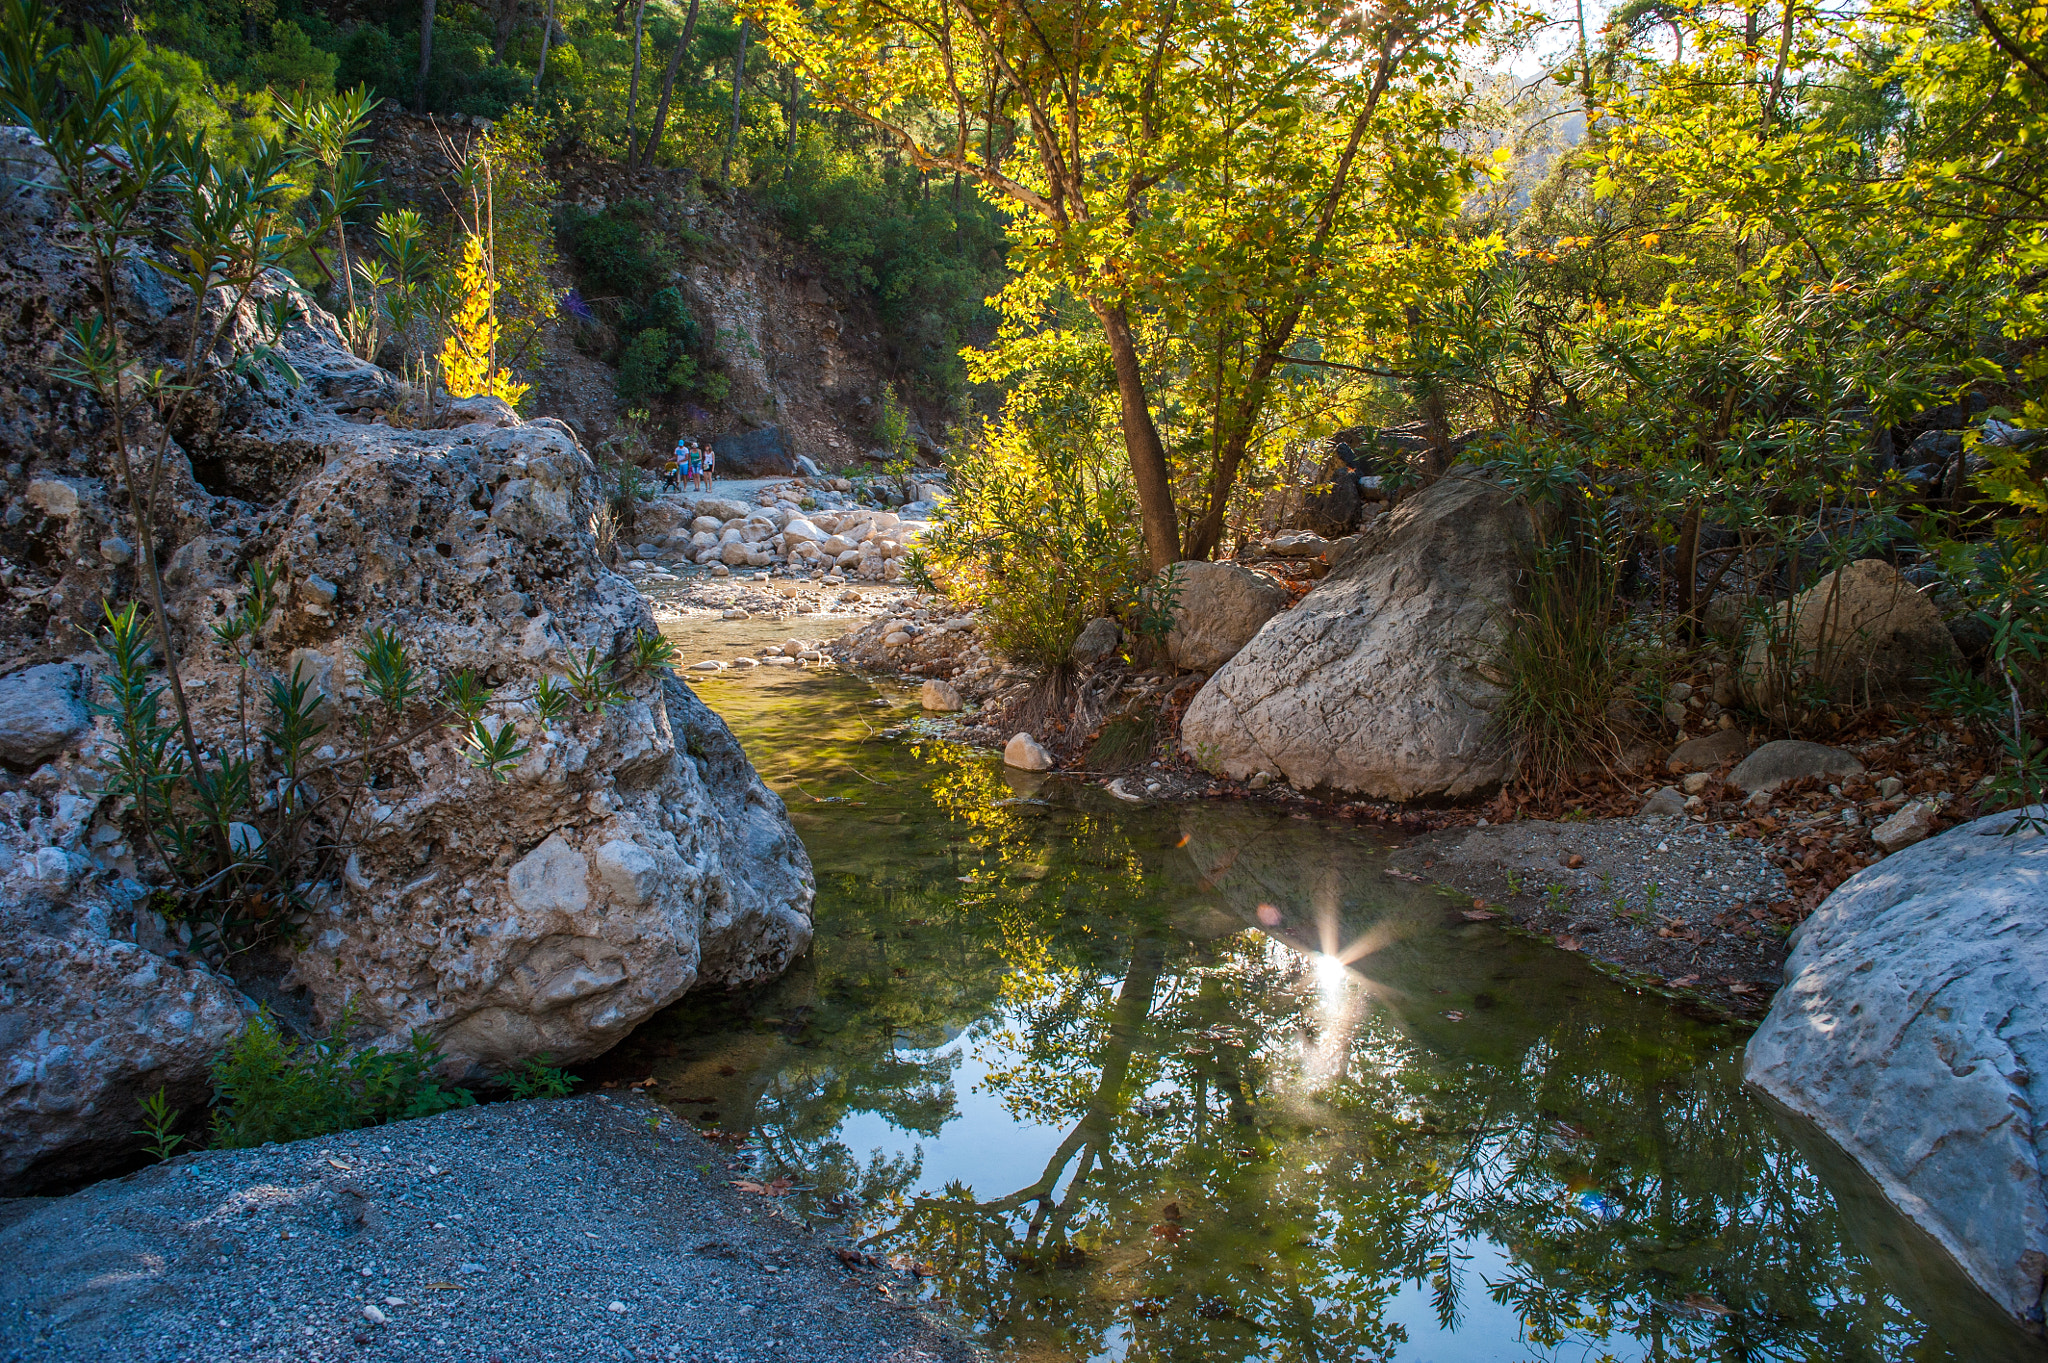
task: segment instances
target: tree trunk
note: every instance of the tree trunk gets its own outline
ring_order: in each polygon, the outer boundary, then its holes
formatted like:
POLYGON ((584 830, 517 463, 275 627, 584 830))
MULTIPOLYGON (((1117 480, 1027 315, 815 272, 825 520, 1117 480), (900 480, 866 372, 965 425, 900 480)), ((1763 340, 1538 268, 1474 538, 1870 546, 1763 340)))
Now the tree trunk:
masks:
POLYGON ((420 60, 414 106, 415 113, 424 113, 426 105, 426 84, 432 55, 433 29, 436 6, 436 0, 423 0, 423 15, 421 37, 420 60))
POLYGON ((684 27, 666 70, 656 114, 649 138, 642 152, 640 168, 650 168, 664 134, 674 85, 681 64, 691 43, 698 16, 700 0, 691 0, 684 27))
POLYGON ((629 101, 627 115, 628 147, 625 162, 629 169, 637 162, 637 102, 642 66, 645 0, 637 0, 635 11, 633 61, 629 89, 629 101))
POLYGON ((543 36, 537 68, 532 85, 532 90, 537 94, 544 75, 551 39, 552 31, 555 25, 555 0, 548 0, 544 17, 543 36))
POLYGON ((745 59, 750 27, 750 16, 743 14, 733 78, 733 99, 731 123, 722 160, 719 179, 723 183, 729 183, 731 162, 735 151, 740 128, 745 59))
POLYGON ((786 131, 785 156, 782 179, 786 182, 793 169, 794 157, 797 142, 799 102, 801 97, 795 69, 793 65, 785 72, 785 115, 786 131))
POLYGON ((1162 444, 1149 409, 1133 337, 1125 308, 1090 302, 1102 324, 1111 353, 1119 391, 1122 431, 1140 505, 1142 527, 1150 564, 1154 572, 1180 560, 1179 528, 1168 466, 1162 444))
POLYGON ((1695 612, 1698 575, 1698 558, 1702 513, 1701 502, 1694 498, 1688 504, 1681 520, 1676 551, 1675 578, 1675 609, 1680 618, 1689 621, 1695 612))

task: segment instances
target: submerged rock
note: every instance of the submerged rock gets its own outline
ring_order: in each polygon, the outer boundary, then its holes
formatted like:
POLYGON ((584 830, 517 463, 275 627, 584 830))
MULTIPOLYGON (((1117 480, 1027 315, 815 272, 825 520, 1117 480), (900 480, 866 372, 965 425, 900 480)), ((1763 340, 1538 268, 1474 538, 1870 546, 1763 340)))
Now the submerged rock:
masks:
POLYGON ((1009 740, 1004 749, 1004 761, 1007 766, 1030 772, 1040 772, 1050 770, 1054 764, 1051 754, 1029 733, 1020 732, 1009 740))
POLYGON ((2048 1277, 2048 1185, 2042 1177, 2048 1125, 2034 1080, 2048 1070, 2048 941, 2038 929, 2048 914, 2048 835, 2025 825, 2025 818, 2048 819, 2048 805, 1986 817, 1890 856, 1842 884, 1797 931, 1782 990, 1745 1053, 1745 1079, 1794 1113, 1809 1120, 1865 1170, 1893 1204, 1928 1233, 2011 1318, 2039 1332, 2048 1277))
POLYGON ((1181 748, 1205 766, 1236 779, 1275 770, 1298 789, 1324 788, 1401 800, 1464 796, 1500 783, 1515 770, 1513 752, 1492 733, 1492 711, 1502 692, 1481 670, 1503 633, 1531 529, 1529 510, 1493 482, 1449 477, 1411 497, 1367 531, 1341 564, 1293 609, 1273 619, 1205 684, 1188 708, 1181 730, 1181 748))

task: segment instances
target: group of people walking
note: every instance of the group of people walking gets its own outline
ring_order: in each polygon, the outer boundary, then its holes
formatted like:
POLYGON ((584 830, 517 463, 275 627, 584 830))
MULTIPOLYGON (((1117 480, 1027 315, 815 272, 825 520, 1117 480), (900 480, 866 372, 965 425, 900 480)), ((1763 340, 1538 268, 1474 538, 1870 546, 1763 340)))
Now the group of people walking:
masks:
POLYGON ((699 445, 686 436, 679 436, 664 479, 669 486, 682 490, 710 491, 715 481, 716 452, 708 445, 699 445))

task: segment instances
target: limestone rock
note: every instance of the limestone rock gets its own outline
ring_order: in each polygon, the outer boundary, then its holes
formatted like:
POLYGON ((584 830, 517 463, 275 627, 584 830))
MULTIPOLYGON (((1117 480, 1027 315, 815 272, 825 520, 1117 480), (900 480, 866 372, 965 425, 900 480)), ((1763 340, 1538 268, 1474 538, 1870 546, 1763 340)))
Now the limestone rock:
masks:
POLYGON ((1177 564, 1163 571, 1162 578, 1171 573, 1173 625, 1167 639, 1167 652, 1177 667, 1192 671, 1212 671, 1226 663, 1255 636, 1263 625, 1286 607, 1290 593, 1269 578, 1232 563, 1191 561, 1177 564))
POLYGON ((752 513, 752 508, 744 503, 717 497, 701 497, 694 503, 699 518, 714 518, 720 525, 733 520, 742 520, 752 513))
POLYGON ((1122 630, 1117 621, 1109 617, 1096 617, 1086 624, 1071 647, 1070 655, 1075 662, 1085 665, 1099 662, 1115 654, 1122 641, 1122 630))
POLYGON ((1788 782, 1808 777, 1842 778, 1859 774, 1864 770, 1863 764, 1851 754, 1825 745, 1795 740, 1777 740, 1760 746, 1735 767, 1728 777, 1730 783, 1751 794, 1761 791, 1774 791, 1788 782))
POLYGON ((78 668, 68 664, 52 663, 31 667, 0 679, 0 761, 20 766, 33 766, 60 752, 85 730, 90 720, 80 693, 78 668))
POLYGON ((69 482, 57 479, 37 479, 30 483, 24 495, 26 501, 47 516, 67 518, 78 514, 81 503, 77 489, 69 482))
POLYGON ((1513 755, 1490 731, 1499 689, 1481 671, 1501 635, 1530 533, 1530 512, 1490 481, 1447 478, 1410 497, 1366 531, 1357 547, 1293 609, 1273 619, 1201 688, 1184 717, 1180 746, 1205 766, 1237 780, 1276 770, 1298 789, 1326 788, 1396 799, 1463 796, 1498 784, 1514 771, 1513 755))
MULTIPOLYGON (((2011 812, 1981 818, 1891 856, 1841 885, 1796 932, 1783 986, 1745 1054, 1745 1079, 1814 1125, 1867 1172, 1893 1204, 1928 1233, 2011 1318, 2039 1332, 2048 1262, 2048 1187, 2042 1178, 2048 1123, 2033 1079, 2048 1072, 2048 940, 2037 929, 2048 912, 2048 838, 2011 812)), ((2027 815, 2048 819, 2048 807, 2036 806, 2027 815)))
POLYGON ((522 423, 514 408, 502 398, 494 395, 483 394, 452 400, 444 411, 442 425, 453 427, 469 424, 482 424, 494 427, 512 427, 522 423))
POLYGON ((930 679, 923 683, 920 694, 920 703, 924 710, 947 713, 960 711, 964 706, 959 692, 950 682, 939 679, 930 679))
POLYGON ((91 1177, 135 1148, 143 1100, 161 1089, 170 1105, 197 1112, 210 1097, 209 1074, 214 1056, 242 1027, 251 1006, 231 984, 204 970, 177 966, 151 950, 95 930, 89 918, 54 934, 8 914, 13 919, 0 927, 0 1111, 0 1193, 17 1194, 91 1177))
POLYGON ((1010 739, 1004 749, 1004 761, 1007 766, 1034 772, 1050 770, 1054 764, 1051 754, 1029 733, 1020 732, 1010 739))
POLYGON ((1880 559, 1865 559, 1828 574, 1787 606, 1776 607, 1775 628, 1754 636, 1742 662, 1742 685, 1754 701, 1766 710, 1780 703, 1789 682, 1796 691, 1810 684, 1862 697, 1916 694, 1927 678, 1961 656, 1936 607, 1895 569, 1880 559), (1782 635, 1775 657, 1772 634, 1782 635))
POLYGON ((1939 805, 1932 801, 1911 801, 1872 830, 1871 839, 1887 853, 1894 853, 1925 840, 1934 834, 1938 825, 1939 805))
POLYGON ((1686 796, 1677 788, 1665 786, 1649 797, 1638 811, 1638 816, 1643 818, 1680 816, 1686 813, 1686 796))
POLYGON ((1330 542, 1322 536, 1310 531, 1299 531, 1278 536, 1265 545, 1266 553, 1277 557, 1318 558, 1324 557, 1330 542))
POLYGON ((1750 752, 1750 746, 1746 735, 1738 729, 1725 729, 1710 735, 1689 739, 1677 745, 1667 757, 1666 769, 1673 774, 1708 771, 1728 761, 1742 758, 1750 752))
MULTIPOLYGON (((238 657, 207 627, 239 599, 245 566, 260 560, 287 592, 250 665, 257 690, 295 671, 325 692, 326 743, 349 744, 360 720, 377 726, 353 652, 374 629, 400 638, 430 693, 465 670, 496 693, 486 722, 514 727, 524 755, 503 781, 470 765, 455 733, 443 726, 375 759, 374 785, 324 772, 315 782, 328 810, 355 801, 347 856, 308 889, 303 933, 295 947, 234 958, 232 983, 186 964, 205 939, 167 938, 140 883, 159 873, 131 822, 75 773, 56 768, 0 795, 0 932, 0 1079, 9 1116, 0 1125, 0 1178, 17 1184, 99 1150, 132 1150, 138 1102, 169 1080, 172 1102, 197 1110, 211 1055, 242 1020, 242 993, 288 1001, 303 1026, 324 1027, 352 1000, 363 1042, 396 1046, 417 1028, 449 1056, 451 1078, 477 1079, 544 1052, 565 1063, 596 1055, 694 986, 749 985, 781 972, 810 942, 811 868, 779 799, 762 784, 725 726, 680 681, 657 669, 628 676, 618 704, 544 720, 526 701, 543 675, 563 676, 572 657, 614 657, 655 626, 645 599, 597 556, 595 466, 561 422, 422 428, 363 422, 358 406, 388 391, 389 377, 349 355, 332 320, 280 274, 259 281, 258 300, 292 292, 301 306, 278 344, 305 382, 290 390, 234 382, 181 441, 234 496, 216 496, 181 472, 164 544, 195 730, 211 752, 239 742, 238 657)), ((76 693, 31 740, 81 727, 76 693)), ((259 810, 233 842, 253 850, 275 827, 259 810)), ((257 789, 277 778, 258 745, 257 789)))

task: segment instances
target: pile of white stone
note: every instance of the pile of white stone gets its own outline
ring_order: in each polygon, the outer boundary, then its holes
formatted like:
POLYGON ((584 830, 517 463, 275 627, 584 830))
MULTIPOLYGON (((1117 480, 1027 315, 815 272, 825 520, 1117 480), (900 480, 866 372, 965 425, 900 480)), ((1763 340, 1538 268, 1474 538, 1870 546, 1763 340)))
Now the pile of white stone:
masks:
POLYGON ((799 667, 806 663, 824 665, 832 661, 821 642, 790 638, 782 644, 759 649, 752 655, 736 657, 729 662, 716 659, 706 659, 690 664, 686 670, 702 672, 713 672, 735 669, 743 670, 761 666, 782 668, 799 667))
POLYGON ((660 539, 637 545, 636 558, 685 560, 700 566, 775 567, 874 582, 893 582, 902 579, 902 558, 930 529, 928 504, 914 502, 903 511, 924 514, 907 517, 888 510, 857 506, 824 509, 802 484, 763 489, 764 501, 751 505, 719 497, 668 494, 640 512, 650 527, 667 523, 660 539), (802 504, 805 499, 815 503, 808 511, 802 504))

